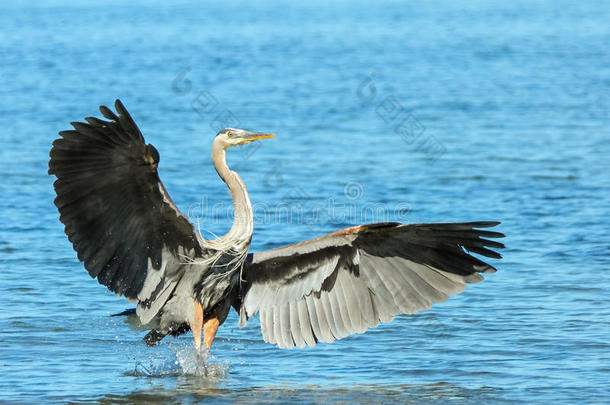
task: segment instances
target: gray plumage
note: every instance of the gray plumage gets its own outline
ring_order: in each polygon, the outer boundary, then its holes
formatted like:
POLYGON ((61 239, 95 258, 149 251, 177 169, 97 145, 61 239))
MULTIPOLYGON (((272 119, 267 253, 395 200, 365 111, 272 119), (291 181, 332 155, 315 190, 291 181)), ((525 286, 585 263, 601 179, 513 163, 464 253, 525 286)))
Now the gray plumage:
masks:
POLYGON ((473 222, 405 225, 396 223, 375 224, 359 226, 295 245, 254 254, 243 270, 244 282, 241 287, 240 326, 244 325, 248 318, 259 313, 265 341, 276 344, 283 348, 314 346, 316 341, 331 342, 389 321, 397 314, 410 314, 430 308, 432 304, 442 302, 465 289, 465 284, 483 280, 481 273, 491 273, 497 270, 469 254, 465 250, 476 250, 483 255, 493 257, 500 256, 486 247, 502 248, 502 244, 485 238, 503 237, 500 233, 476 229, 495 226, 498 222, 473 222), (289 324, 283 316, 288 310, 292 316, 289 324), (291 310, 300 306, 302 311, 291 310))
POLYGON ((482 281, 481 273, 496 272, 493 267, 474 257, 470 253, 496 259, 502 257, 492 249, 503 248, 502 243, 491 240, 505 235, 484 229, 495 226, 500 222, 416 224, 382 223, 358 226, 286 247, 248 254, 254 224, 251 204, 243 180, 226 165, 226 149, 274 135, 226 127, 218 133, 212 146, 212 159, 216 170, 231 192, 236 218, 229 232, 215 240, 204 240, 175 205, 158 176, 159 154, 154 146, 146 144, 140 131, 122 103, 116 100, 116 114, 103 105, 99 110, 108 121, 90 117, 83 123, 72 123, 74 130, 62 131, 50 151, 49 174, 55 175, 56 204, 67 235, 89 274, 112 291, 138 303, 136 310, 123 313, 137 317, 144 328, 153 329, 144 339, 149 344, 155 344, 167 334, 178 335, 192 329, 198 348, 202 322, 212 318, 223 324, 232 305, 239 313, 241 327, 251 317, 259 314, 263 340, 283 348, 313 346, 318 342, 331 342, 390 321, 398 314, 413 314, 463 291, 466 283, 482 281))

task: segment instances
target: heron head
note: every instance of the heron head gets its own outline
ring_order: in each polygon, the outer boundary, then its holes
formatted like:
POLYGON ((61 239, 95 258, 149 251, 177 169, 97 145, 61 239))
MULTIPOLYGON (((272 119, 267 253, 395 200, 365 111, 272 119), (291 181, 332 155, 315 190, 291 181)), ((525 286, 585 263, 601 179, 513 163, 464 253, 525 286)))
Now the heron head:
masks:
POLYGON ((275 136, 274 134, 268 133, 248 131, 248 130, 233 128, 225 128, 217 133, 216 139, 222 142, 225 149, 230 147, 243 145, 248 144, 256 140, 263 139, 271 138, 275 136))

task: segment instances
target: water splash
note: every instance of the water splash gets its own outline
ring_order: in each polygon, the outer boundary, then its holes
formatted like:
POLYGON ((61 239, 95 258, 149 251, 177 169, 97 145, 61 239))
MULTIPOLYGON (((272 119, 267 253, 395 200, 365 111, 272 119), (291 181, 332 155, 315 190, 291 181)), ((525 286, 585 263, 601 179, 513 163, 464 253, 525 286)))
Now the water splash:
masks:
POLYGON ((199 353, 191 347, 182 347, 176 348, 172 347, 176 355, 177 360, 175 362, 176 365, 180 367, 183 374, 188 375, 192 375, 202 377, 213 380, 218 380, 225 377, 229 368, 228 363, 222 363, 214 361, 216 358, 205 351, 199 353))
POLYGON ((200 377, 210 382, 217 382, 227 375, 229 367, 228 362, 218 362, 214 356, 206 352, 199 353, 189 345, 181 346, 174 346, 170 344, 168 347, 173 351, 175 357, 169 360, 167 355, 152 355, 147 361, 137 360, 133 371, 125 374, 133 376, 157 377, 184 376, 191 376, 200 377))

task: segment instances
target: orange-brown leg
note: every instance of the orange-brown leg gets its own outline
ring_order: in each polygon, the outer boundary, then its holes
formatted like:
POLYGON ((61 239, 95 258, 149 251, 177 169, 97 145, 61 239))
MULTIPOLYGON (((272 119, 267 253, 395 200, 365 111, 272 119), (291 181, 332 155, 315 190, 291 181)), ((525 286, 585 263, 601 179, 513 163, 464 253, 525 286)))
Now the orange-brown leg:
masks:
POLYGON ((204 336, 204 345, 209 352, 211 346, 214 339, 220 323, 219 319, 215 315, 205 320, 203 324, 204 336))
POLYGON ((195 311, 194 318, 190 325, 194 340, 194 344, 197 352, 200 352, 201 345, 201 341, 202 329, 204 323, 203 314, 203 310, 201 305, 196 299, 194 302, 195 311))

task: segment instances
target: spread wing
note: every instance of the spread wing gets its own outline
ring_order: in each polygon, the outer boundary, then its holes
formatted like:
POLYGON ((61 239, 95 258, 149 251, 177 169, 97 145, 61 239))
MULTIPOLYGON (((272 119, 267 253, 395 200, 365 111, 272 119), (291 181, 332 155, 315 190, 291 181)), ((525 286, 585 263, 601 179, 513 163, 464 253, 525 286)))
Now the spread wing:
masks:
POLYGON ((470 255, 467 251, 491 258, 502 258, 499 254, 488 248, 504 248, 501 243, 486 238, 504 237, 501 233, 477 229, 495 226, 500 222, 470 222, 403 225, 398 223, 384 223, 358 226, 297 244, 253 254, 244 268, 240 307, 240 326, 244 325, 248 318, 259 313, 264 341, 286 348, 312 346, 318 341, 331 342, 354 333, 362 333, 382 322, 389 322, 396 314, 410 314, 430 308, 432 304, 444 301, 465 289, 465 284, 484 280, 480 273, 496 272, 493 267, 470 255))
POLYGON ((189 221, 179 212, 159 178, 157 171, 160 156, 154 146, 146 144, 140 131, 121 102, 117 100, 115 104, 117 115, 105 106, 100 107, 101 114, 110 121, 89 117, 86 123, 72 122, 73 130, 59 132, 61 138, 55 140, 50 152, 49 173, 58 177, 54 184, 57 195, 55 202, 68 237, 90 275, 117 294, 140 301, 139 315, 143 309, 149 312, 147 318, 152 318, 168 296, 185 269, 185 259, 201 256, 204 250, 200 238, 189 221))

